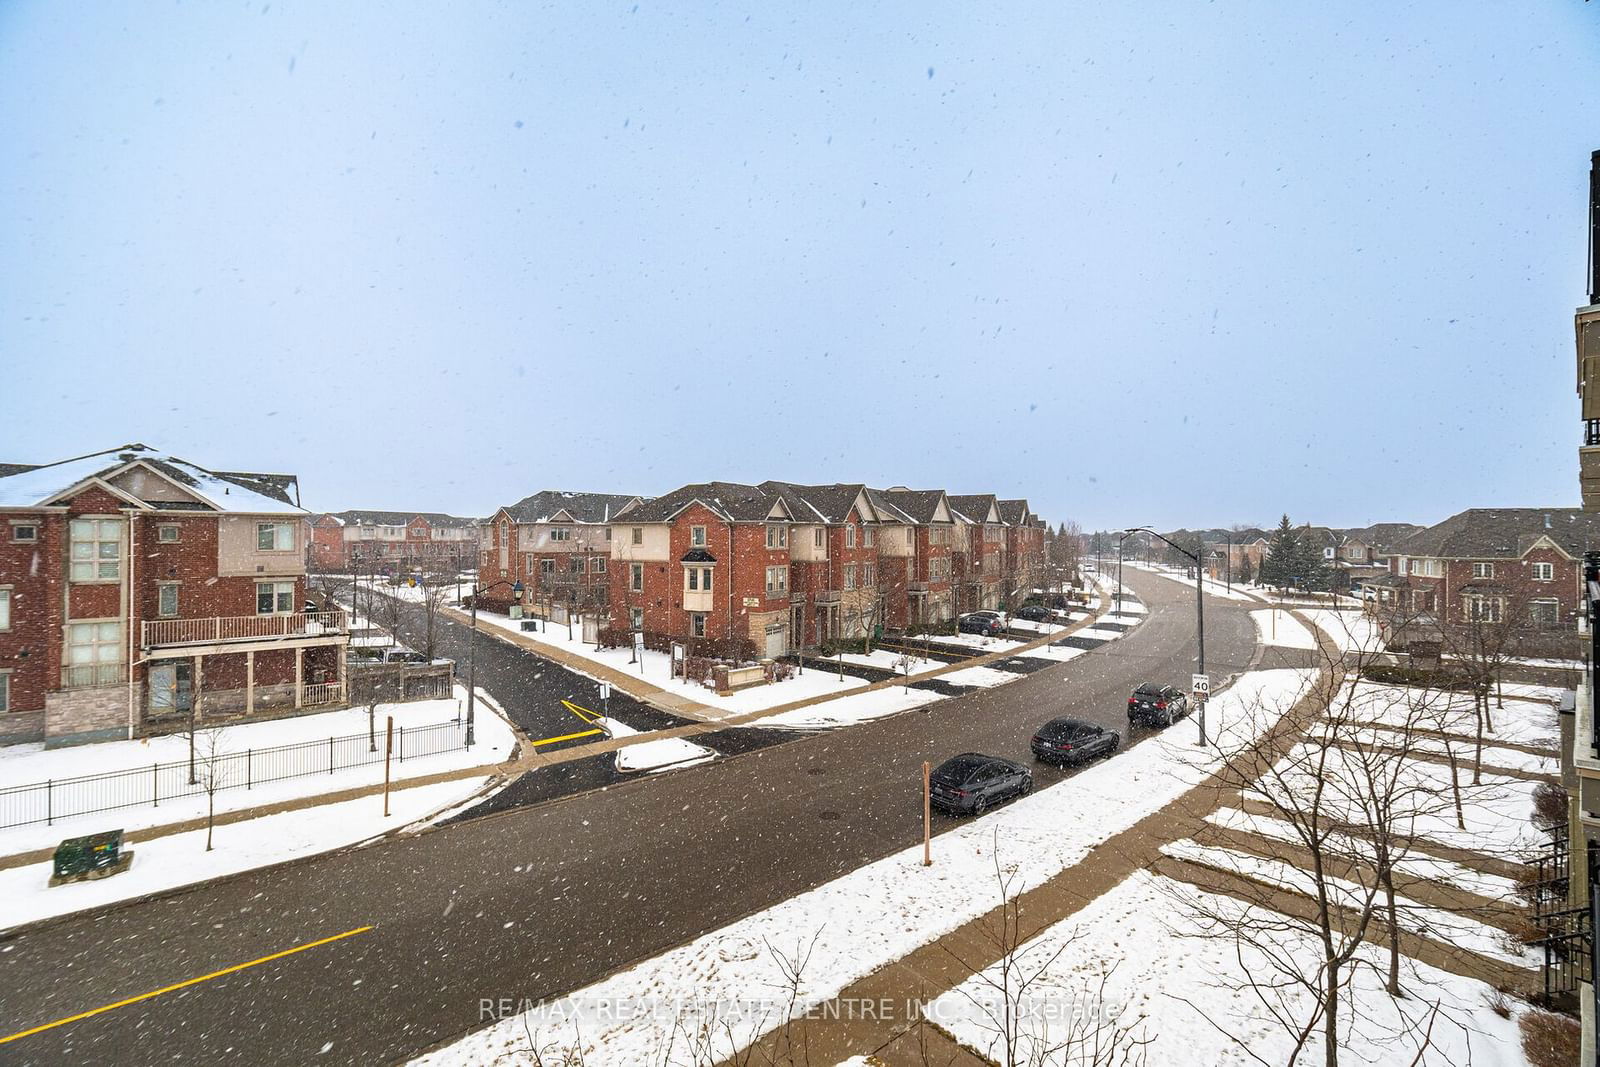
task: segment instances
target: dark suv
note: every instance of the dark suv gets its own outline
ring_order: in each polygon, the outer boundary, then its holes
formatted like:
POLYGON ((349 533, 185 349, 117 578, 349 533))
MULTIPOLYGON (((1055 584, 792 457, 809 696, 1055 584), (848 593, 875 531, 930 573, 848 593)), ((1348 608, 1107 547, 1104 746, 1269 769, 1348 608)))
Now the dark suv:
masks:
POLYGON ((1080 763, 1101 756, 1109 756, 1114 753, 1120 742, 1120 734, 1094 724, 1067 717, 1053 719, 1041 726, 1031 739, 1031 748, 1036 760, 1062 764, 1080 763))
POLYGON ((1127 716, 1130 724, 1139 723, 1155 726, 1167 726, 1188 713, 1189 709, 1187 696, 1174 687, 1155 683, 1146 683, 1139 686, 1128 699, 1127 716))
POLYGON ((958 622, 958 631, 962 633, 972 633, 988 636, 998 636, 1006 633, 1006 626, 995 612, 982 611, 961 616, 958 622))
POLYGON ((930 801, 933 806, 954 814, 982 814, 993 804, 1008 797, 1025 795, 1032 791, 1032 771, 1022 765, 1003 758, 975 753, 964 753, 943 762, 930 773, 930 801))

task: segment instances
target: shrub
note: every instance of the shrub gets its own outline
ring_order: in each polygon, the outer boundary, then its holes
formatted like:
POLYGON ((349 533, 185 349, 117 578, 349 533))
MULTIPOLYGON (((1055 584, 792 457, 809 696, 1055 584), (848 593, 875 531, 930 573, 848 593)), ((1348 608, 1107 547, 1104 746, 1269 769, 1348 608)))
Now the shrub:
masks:
POLYGON ((1371 663, 1362 667, 1361 672, 1363 679, 1381 684, 1463 690, 1470 688, 1470 682, 1458 671, 1451 669, 1432 669, 1384 663, 1371 663))
POLYGON ((1567 1067, 1580 1061, 1581 1028, 1579 1021, 1546 1011, 1530 1010, 1523 1013, 1519 1021, 1522 1049, 1529 1063, 1537 1067, 1567 1067))
POLYGON ((1558 783, 1541 782, 1534 787, 1533 794, 1534 805, 1530 819, 1537 828, 1549 832, 1566 825, 1569 817, 1569 795, 1566 789, 1558 783))

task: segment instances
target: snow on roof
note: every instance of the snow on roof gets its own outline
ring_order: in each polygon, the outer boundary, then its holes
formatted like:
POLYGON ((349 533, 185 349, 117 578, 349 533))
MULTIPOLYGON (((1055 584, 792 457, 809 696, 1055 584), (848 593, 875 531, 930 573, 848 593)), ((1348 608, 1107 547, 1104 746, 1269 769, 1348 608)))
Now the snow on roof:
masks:
MULTIPOLYGON (((108 478, 138 462, 191 492, 220 511, 255 513, 302 512, 291 493, 298 494, 298 484, 294 476, 237 472, 215 472, 141 444, 133 444, 55 463, 32 466, 13 464, 0 469, 16 472, 0 475, 0 507, 23 508, 40 506, 70 488, 95 477, 108 478)), ((148 502, 158 508, 171 503, 155 500, 148 502)), ((139 496, 136 489, 130 495, 139 496)))

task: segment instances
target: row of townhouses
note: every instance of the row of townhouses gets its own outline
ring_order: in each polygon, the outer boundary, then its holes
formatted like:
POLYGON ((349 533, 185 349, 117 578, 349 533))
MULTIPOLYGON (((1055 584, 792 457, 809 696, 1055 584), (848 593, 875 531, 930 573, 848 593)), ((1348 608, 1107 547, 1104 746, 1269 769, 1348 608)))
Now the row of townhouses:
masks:
POLYGON ((310 520, 309 561, 315 570, 342 573, 403 572, 416 570, 457 572, 475 567, 478 554, 479 520, 429 512, 414 513, 361 510, 319 514, 310 520))
POLYGON ((940 490, 876 489, 860 484, 803 485, 769 480, 757 485, 712 482, 687 485, 657 498, 589 493, 541 492, 496 512, 483 526, 479 573, 484 602, 506 607, 518 593, 526 605, 554 601, 606 619, 611 628, 695 638, 747 639, 768 657, 838 639, 950 620, 961 612, 1012 606, 1042 578, 1046 527, 1023 500, 1000 500, 991 494, 951 495, 940 490))

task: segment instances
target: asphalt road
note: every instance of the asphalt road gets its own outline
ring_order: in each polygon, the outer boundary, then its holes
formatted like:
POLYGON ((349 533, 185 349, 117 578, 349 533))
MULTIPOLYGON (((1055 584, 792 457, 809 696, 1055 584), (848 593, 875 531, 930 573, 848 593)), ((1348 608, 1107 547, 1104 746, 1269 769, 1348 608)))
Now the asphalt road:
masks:
MULTIPOLYGON (((1066 664, 913 712, 689 767, 242 877, 0 941, 0 1037, 368 925, 365 932, 6 1043, 0 1049, 5 1062, 368 1062, 402 1058, 479 1026, 479 998, 539 998, 567 992, 920 840, 920 764, 971 748, 1027 760, 1031 730, 1051 714, 1073 713, 1124 729, 1126 692, 1143 679, 1185 684, 1193 662, 1193 602, 1183 587, 1160 577, 1127 574, 1151 612, 1137 632, 1066 664)), ((1240 604, 1211 598, 1207 604, 1208 667, 1216 680, 1246 667, 1254 651, 1254 631, 1240 604)), ((1041 789, 1068 772, 1040 768, 1041 789)))

